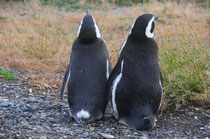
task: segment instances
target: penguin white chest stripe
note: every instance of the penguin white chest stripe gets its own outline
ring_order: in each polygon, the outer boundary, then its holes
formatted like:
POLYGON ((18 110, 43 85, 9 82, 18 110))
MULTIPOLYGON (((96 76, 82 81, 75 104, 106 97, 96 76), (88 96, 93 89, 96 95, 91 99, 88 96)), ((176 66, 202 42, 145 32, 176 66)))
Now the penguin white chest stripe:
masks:
POLYGON ((121 70, 120 74, 116 77, 113 83, 111 89, 112 87, 112 93, 111 91, 112 95, 112 105, 115 115, 116 113, 116 119, 118 116, 118 112, 115 100, 116 96, 116 92, 118 84, 120 81, 122 77, 123 69, 124 60, 122 60, 121 65, 121 70))
POLYGON ((121 47, 119 53, 119 57, 121 53, 121 52, 123 49, 127 41, 126 39, 121 47))
POLYGON ((154 35, 155 34, 150 32, 152 27, 152 22, 154 22, 154 18, 155 20, 154 15, 153 17, 149 22, 146 28, 146 30, 145 35, 149 38, 153 38, 154 35))
POLYGON ((137 20, 135 20, 132 25, 130 29, 130 35, 131 33, 133 28, 136 21, 137 20))
MULTIPOLYGON (((120 49, 119 54, 120 57, 121 52, 123 49, 127 41, 126 39, 120 49)), ((135 20, 132 25, 130 29, 130 35, 131 33, 133 28, 136 21, 137 20, 135 20)))
MULTIPOLYGON (((162 102, 163 93, 161 93, 161 99, 158 109, 159 110, 161 106, 162 102)), ((160 80, 159 81, 159 83, 162 91, 162 84, 160 80)))
POLYGON ((78 38, 80 33, 80 32, 83 21, 84 20, 82 20, 78 29, 77 36, 78 38))
POLYGON ((109 71, 109 60, 107 58, 106 65, 106 78, 108 79, 110 74, 109 71))
POLYGON ((97 38, 100 38, 101 37, 99 29, 94 18, 95 17, 92 17, 94 22, 94 25, 96 33, 97 38))

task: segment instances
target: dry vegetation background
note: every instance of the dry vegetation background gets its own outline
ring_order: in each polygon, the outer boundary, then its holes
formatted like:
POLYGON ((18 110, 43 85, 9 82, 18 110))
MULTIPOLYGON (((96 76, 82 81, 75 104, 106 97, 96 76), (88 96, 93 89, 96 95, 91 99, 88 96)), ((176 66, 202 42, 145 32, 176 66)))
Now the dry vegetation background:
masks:
MULTIPOLYGON (((159 46, 159 53, 160 65, 163 73, 164 81, 164 88, 165 104, 178 104, 175 106, 179 106, 185 102, 191 102, 194 100, 203 100, 208 107, 210 102, 209 85, 209 76, 210 72, 209 65, 209 43, 210 17, 209 2, 207 1, 207 7, 202 7, 193 3, 182 3, 178 5, 174 2, 161 3, 157 2, 151 2, 143 4, 134 5, 131 7, 123 7, 117 8, 111 5, 103 4, 98 10, 90 9, 98 24, 102 35, 108 46, 111 62, 115 66, 119 50, 123 42, 127 37, 130 28, 134 20, 140 15, 144 13, 151 13, 160 15, 159 21, 156 23, 155 36, 159 46)), ((84 10, 79 10, 72 12, 61 10, 51 6, 41 6, 39 1, 35 0, 30 3, 6 3, 0 0, 0 67, 8 67, 12 69, 19 69, 27 71, 30 73, 37 73, 42 76, 36 76, 36 74, 27 74, 32 79, 31 82, 35 87, 46 88, 60 88, 62 80, 59 78, 59 74, 64 75, 66 68, 68 64, 72 46, 71 46, 76 37, 78 27, 82 18, 85 14, 84 10)))

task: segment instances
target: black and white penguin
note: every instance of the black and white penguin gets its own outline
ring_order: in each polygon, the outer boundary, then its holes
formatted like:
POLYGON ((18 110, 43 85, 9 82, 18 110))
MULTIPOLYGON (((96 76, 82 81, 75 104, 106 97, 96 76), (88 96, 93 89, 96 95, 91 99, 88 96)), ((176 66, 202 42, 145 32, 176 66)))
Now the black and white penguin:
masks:
POLYGON ((102 39, 100 34, 99 29, 93 16, 87 11, 86 15, 82 20, 78 30, 77 37, 73 44, 72 50, 70 58, 70 62, 67 69, 65 74, 60 96, 62 101, 64 91, 67 83, 68 83, 68 92, 67 96, 70 109, 70 114, 77 123, 86 122, 90 122, 96 120, 102 119, 108 100, 108 94, 106 94, 106 86, 109 75, 111 73, 112 67, 109 59, 109 55, 107 47, 104 40, 102 39))
POLYGON ((151 14, 144 14, 139 16, 133 24, 130 30, 130 33, 127 39, 123 44, 120 50, 119 55, 118 61, 116 65, 110 75, 107 85, 107 92, 110 93, 110 99, 114 114, 120 123, 124 124, 139 130, 147 130, 153 128, 155 125, 156 119, 156 115, 161 106, 162 92, 162 78, 158 60, 158 47, 156 42, 153 38, 154 34, 155 22, 159 16, 154 16, 151 14))

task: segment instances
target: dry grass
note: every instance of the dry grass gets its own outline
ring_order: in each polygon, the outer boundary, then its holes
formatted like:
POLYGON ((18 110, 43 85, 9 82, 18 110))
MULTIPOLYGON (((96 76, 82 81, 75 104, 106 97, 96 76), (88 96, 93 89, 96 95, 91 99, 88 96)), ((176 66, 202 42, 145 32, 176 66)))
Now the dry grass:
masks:
MULTIPOLYGON (((209 9, 205 9, 193 4, 186 4, 178 5, 175 3, 161 3, 154 2, 146 4, 133 6, 134 7, 113 9, 112 7, 102 7, 103 10, 96 11, 92 10, 92 13, 99 25, 102 37, 106 40, 110 53, 111 63, 115 65, 120 47, 128 35, 129 29, 135 19, 140 15, 147 12, 160 15, 160 19, 156 25, 156 35, 155 37, 159 44, 160 62, 162 69, 165 82, 164 91, 167 99, 170 98, 167 102, 174 101, 178 104, 186 100, 191 100, 195 98, 203 99, 209 104, 209 79, 207 73, 209 73, 209 32, 210 26, 209 9)), ((33 4, 24 5, 20 4, 0 4, 0 66, 12 68, 17 68, 29 71, 37 72, 43 75, 42 77, 31 77, 37 86, 40 81, 45 82, 52 87, 59 87, 62 81, 53 78, 55 73, 65 74, 64 73, 68 63, 71 50, 71 46, 75 38, 79 24, 85 13, 80 11, 74 13, 61 11, 51 7, 41 7, 37 0, 33 4)), ((48 87, 45 84, 40 87, 48 87)))

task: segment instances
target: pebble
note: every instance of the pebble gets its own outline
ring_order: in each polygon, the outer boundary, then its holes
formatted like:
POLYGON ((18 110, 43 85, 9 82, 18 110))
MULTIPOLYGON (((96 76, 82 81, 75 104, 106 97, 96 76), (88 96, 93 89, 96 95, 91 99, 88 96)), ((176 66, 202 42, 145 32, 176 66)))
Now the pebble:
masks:
POLYGON ((167 131, 163 133, 167 134, 172 134, 174 132, 172 131, 167 131))
POLYGON ((198 128, 201 130, 202 130, 206 129, 203 127, 198 128))
POLYGON ((47 137, 46 136, 42 136, 38 139, 47 139, 47 137))
POLYGON ((193 118, 197 120, 199 118, 197 116, 193 116, 195 117, 193 118))
POLYGON ((194 112, 188 112, 187 114, 190 116, 194 115, 194 112))
POLYGON ((201 108, 193 110, 191 109, 185 108, 181 111, 177 110, 176 113, 167 112, 162 114, 158 119, 156 128, 150 131, 138 131, 129 127, 121 125, 112 117, 110 107, 108 107, 105 117, 101 120, 88 124, 77 124, 69 115, 69 107, 67 101, 60 102, 58 95, 60 90, 52 90, 56 93, 49 93, 51 90, 32 90, 33 88, 29 85, 26 84, 31 82, 21 79, 8 82, 0 82, 0 138, 14 138, 12 137, 21 138, 41 139, 58 138, 106 138, 137 138, 141 139, 154 138, 162 139, 169 138, 185 138, 194 137, 194 139, 208 137, 210 128, 210 124, 207 120, 209 117, 208 111, 201 108), (199 120, 195 120, 195 117, 199 117, 199 120))
POLYGON ((160 136, 159 134, 157 138, 160 139, 164 139, 166 137, 162 134, 160 134, 160 136))
POLYGON ((30 111, 35 110, 39 107, 37 105, 30 103, 29 104, 25 104, 23 110, 26 111, 30 111))
POLYGON ((192 139, 197 139, 197 137, 195 136, 193 136, 192 139))
POLYGON ((57 102, 56 105, 61 106, 66 106, 67 104, 63 102, 57 102))
POLYGON ((30 93, 32 93, 32 89, 30 87, 29 92, 30 93))
POLYGON ((52 118, 48 118, 48 120, 52 123, 56 123, 60 121, 57 119, 52 118))
POLYGON ((34 97, 29 97, 27 101, 27 103, 31 103, 38 102, 36 98, 34 97))
POLYGON ((41 132, 44 132, 45 130, 42 126, 38 125, 35 127, 35 130, 37 130, 41 132))
POLYGON ((1 102, 0 105, 0 107, 8 107, 13 105, 13 103, 9 102, 1 102))
POLYGON ((95 128, 94 127, 90 127, 90 129, 92 132, 95 128))
POLYGON ((99 133, 100 135, 106 139, 114 139, 114 136, 109 134, 103 133, 99 133))

